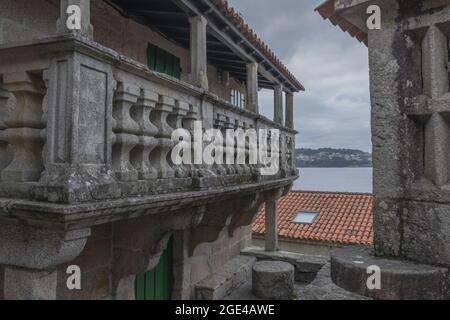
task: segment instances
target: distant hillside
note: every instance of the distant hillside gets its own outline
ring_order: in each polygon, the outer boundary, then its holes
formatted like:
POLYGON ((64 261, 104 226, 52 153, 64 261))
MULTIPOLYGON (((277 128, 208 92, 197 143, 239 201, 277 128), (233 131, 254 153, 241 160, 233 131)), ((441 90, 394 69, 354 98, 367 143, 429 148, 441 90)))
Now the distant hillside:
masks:
POLYGON ((310 167, 372 167, 372 154, 360 150, 346 149, 321 148, 319 149, 305 149, 296 149, 296 166, 305 168, 310 167))

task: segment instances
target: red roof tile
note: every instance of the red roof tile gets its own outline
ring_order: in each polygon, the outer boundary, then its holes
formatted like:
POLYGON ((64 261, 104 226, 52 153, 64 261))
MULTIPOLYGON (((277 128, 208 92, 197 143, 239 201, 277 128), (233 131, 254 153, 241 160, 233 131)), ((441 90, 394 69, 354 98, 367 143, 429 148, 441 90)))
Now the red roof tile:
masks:
POLYGON ((250 27, 236 10, 229 5, 227 0, 214 0, 214 3, 219 10, 228 18, 245 37, 245 38, 261 51, 280 71, 282 73, 296 86, 298 90, 304 91, 306 89, 287 68, 268 46, 258 36, 250 27))
MULTIPOLYGON (((372 210, 373 196, 369 194, 351 193, 309 192, 299 192, 295 191, 280 199, 277 205, 279 219, 278 232, 280 237, 294 239, 325 242, 336 244, 358 244, 371 245, 373 242, 373 219, 372 210), (292 222, 294 218, 299 211, 314 211, 321 212, 312 225, 303 224, 297 224, 292 222)), ((263 205, 252 227, 253 234, 263 235, 265 232, 265 209, 263 205)))
POLYGON ((355 37, 361 42, 368 46, 368 37, 367 33, 361 30, 357 27, 345 19, 341 17, 336 13, 334 3, 335 5, 335 0, 328 0, 315 9, 324 19, 328 19, 333 25, 338 26, 345 32, 349 33, 353 37, 355 37))

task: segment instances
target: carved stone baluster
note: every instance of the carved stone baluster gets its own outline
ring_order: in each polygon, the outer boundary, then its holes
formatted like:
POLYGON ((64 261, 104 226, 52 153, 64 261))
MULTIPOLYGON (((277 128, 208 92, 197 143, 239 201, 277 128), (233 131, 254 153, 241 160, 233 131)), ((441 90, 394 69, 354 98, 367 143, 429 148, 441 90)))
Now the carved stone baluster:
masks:
MULTIPOLYGON (((240 174, 241 175, 246 173, 245 168, 245 164, 239 163, 238 162, 238 155, 243 152, 244 156, 243 159, 240 161, 244 160, 245 161, 245 135, 244 137, 244 141, 238 141, 236 138, 235 151, 235 155, 236 153, 235 160, 236 158, 235 169, 236 173, 240 174)), ((243 122, 239 120, 236 120, 234 124, 234 128, 237 132, 237 130, 241 130, 245 132, 243 126, 243 122)))
POLYGON ((158 128, 158 132, 156 136, 158 140, 158 145, 150 155, 151 164, 154 165, 158 172, 158 178, 164 179, 169 178, 175 178, 175 172, 168 161, 167 158, 170 152, 175 145, 175 144, 171 139, 173 129, 167 122, 168 115, 173 112, 175 105, 175 99, 166 96, 160 95, 159 100, 154 111, 151 115, 151 121, 158 128))
MULTIPOLYGON (((245 139, 244 144, 245 153, 245 157, 244 172, 247 174, 251 174, 252 172, 252 166, 254 166, 250 164, 250 147, 249 142, 251 142, 246 140, 248 139, 245 139)), ((243 125, 243 130, 246 132, 251 129, 249 123, 245 122, 243 122, 242 127, 243 125)))
POLYGON ((230 141, 229 146, 229 151, 226 139, 226 131, 230 129, 234 130, 235 128, 235 124, 230 117, 226 117, 224 123, 222 131, 222 133, 224 137, 224 144, 225 160, 226 158, 226 153, 227 151, 231 153, 233 154, 233 164, 227 164, 224 161, 227 172, 227 174, 233 175, 238 173, 237 168, 236 161, 237 157, 237 146, 236 141, 234 138, 230 141))
POLYGON ((131 116, 139 126, 139 145, 133 149, 131 153, 131 163, 138 172, 140 181, 141 180, 157 179, 158 175, 157 169, 153 167, 150 161, 150 153, 158 146, 158 139, 154 137, 158 134, 158 129, 155 125, 151 123, 150 118, 151 113, 155 108, 159 98, 159 95, 149 90, 141 89, 141 94, 136 104, 131 108, 131 116))
MULTIPOLYGON (((225 128, 226 120, 225 116, 221 114, 217 114, 214 125, 214 128, 221 131, 223 137, 225 137, 225 128)), ((223 164, 215 164, 213 165, 213 169, 218 175, 223 176, 229 174, 231 174, 231 171, 227 170, 227 166, 223 160, 222 159, 223 164)), ((218 147, 217 143, 217 140, 215 139, 214 138, 214 142, 218 147)), ((224 153, 224 159, 226 154, 225 152, 225 148, 223 149, 224 153)))
POLYGON ((287 152, 288 154, 287 146, 286 142, 287 136, 281 133, 280 132, 279 143, 279 172, 282 178, 283 177, 288 177, 287 158, 287 152))
POLYGON ((43 100, 46 91, 43 80, 38 75, 23 71, 15 73, 3 75, 3 82, 4 88, 10 92, 16 99, 16 105, 14 109, 3 122, 6 128, 2 133, 2 140, 14 146, 14 152, 13 161, 1 172, 2 180, 10 182, 21 182, 38 181, 44 168, 43 165, 42 152, 44 141, 41 135, 41 130, 45 128, 45 124, 42 122, 43 100))
MULTIPOLYGON (((191 145, 192 149, 191 150, 192 160, 193 162, 194 160, 194 129, 195 123, 197 120, 197 114, 194 109, 193 105, 189 105, 189 110, 183 121, 183 127, 190 132, 191 138, 191 145)), ((191 177, 197 177, 199 174, 198 170, 194 164, 192 161, 192 163, 192 164, 187 166, 188 174, 191 177)))
POLYGON ((4 168, 9 164, 11 160, 8 156, 8 154, 7 150, 8 146, 7 142, 2 140, 3 133, 6 128, 7 128, 3 121, 6 117, 7 109, 7 104, 9 97, 9 96, 8 92, 4 91, 0 88, 0 173, 3 168, 4 168))
MULTIPOLYGON (((178 129, 183 128, 183 118, 188 114, 189 110, 189 104, 185 102, 176 101, 175 107, 173 112, 168 117, 168 123, 174 130, 178 129)), ((189 169, 183 164, 182 164, 175 167, 175 174, 177 178, 185 178, 189 176, 189 169)), ((168 161, 172 160, 171 159, 171 155, 169 152, 168 157, 168 161)))
POLYGON ((134 104, 136 104, 140 95, 140 91, 139 87, 131 86, 120 82, 114 98, 113 115, 115 122, 113 129, 114 134, 113 155, 112 159, 113 165, 113 169, 117 178, 123 181, 133 181, 138 179, 138 172, 131 163, 130 159, 132 149, 136 147, 139 143, 139 139, 137 135, 139 132, 139 126, 131 116, 131 109, 134 104))
MULTIPOLYGON (((253 175, 255 177, 259 177, 261 173, 261 162, 259 158, 260 148, 261 146, 259 142, 259 133, 258 128, 254 128, 256 127, 252 124, 250 124, 248 125, 250 130, 255 130, 256 138, 256 146, 254 147, 255 150, 257 154, 256 157, 256 164, 252 164, 250 167, 253 175)), ((249 144, 249 161, 250 159, 250 149, 252 149, 253 147, 252 148, 249 144)))

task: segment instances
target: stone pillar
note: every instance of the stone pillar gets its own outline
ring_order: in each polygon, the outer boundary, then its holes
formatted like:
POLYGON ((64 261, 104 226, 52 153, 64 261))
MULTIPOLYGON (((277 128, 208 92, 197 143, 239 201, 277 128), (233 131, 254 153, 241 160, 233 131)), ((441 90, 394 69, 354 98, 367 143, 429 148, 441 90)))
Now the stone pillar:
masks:
POLYGON ((279 124, 283 126, 283 89, 281 85, 278 85, 274 87, 274 121, 279 124))
POLYGON ((93 27, 90 21, 90 0, 60 0, 60 17, 57 22, 57 32, 62 34, 67 33, 71 33, 90 38, 93 38, 93 27), (79 17, 76 16, 79 14, 79 17))
POLYGON ((258 65, 255 61, 247 64, 247 98, 246 109, 253 112, 257 113, 259 112, 258 99, 258 65))
POLYGON ((294 129, 294 93, 290 92, 287 92, 286 95, 286 114, 285 125, 287 128, 294 129))
MULTIPOLYGON (((112 115, 114 92, 116 85, 111 65, 81 54, 67 53, 51 60, 49 69, 45 70, 43 77, 48 88, 45 103, 44 114, 42 118, 46 119, 45 144, 43 155, 45 171, 40 176, 39 184, 35 190, 35 197, 41 201, 72 203, 104 198, 109 199, 120 195, 111 168, 112 159, 113 125, 115 121, 112 115)), ((119 126, 124 124, 119 122, 119 126)))
POLYGON ((265 250, 269 252, 273 252, 278 250, 278 225, 277 202, 277 197, 272 195, 267 198, 265 205, 265 250))
POLYGON ((195 85, 205 90, 208 90, 207 63, 207 35, 206 31, 207 21, 205 17, 201 16, 197 16, 189 18, 190 26, 190 43, 191 65, 191 82, 195 85))

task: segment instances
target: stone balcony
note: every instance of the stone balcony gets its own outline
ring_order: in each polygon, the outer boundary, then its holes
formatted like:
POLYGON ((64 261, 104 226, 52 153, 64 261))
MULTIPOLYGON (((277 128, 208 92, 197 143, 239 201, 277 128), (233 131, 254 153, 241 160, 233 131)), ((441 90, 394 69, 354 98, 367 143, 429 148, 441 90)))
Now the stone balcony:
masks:
MULTIPOLYGON (((68 205, 98 201, 197 191, 215 192, 229 188, 269 184, 278 181, 291 181, 297 176, 293 159, 296 132, 275 123, 258 114, 236 107, 208 92, 168 76, 151 71, 145 66, 85 38, 73 36, 60 36, 28 43, 0 47, 1 103, 1 172, 0 193, 1 197, 68 205), (260 165, 212 165, 175 166, 171 162, 170 153, 176 142, 171 140, 172 132, 179 127, 193 132, 196 120, 203 122, 204 128, 215 128, 223 132, 227 129, 280 129, 280 171, 274 176, 261 176, 260 165)), ((246 147, 247 161, 249 146, 247 142, 246 147)))
MULTIPOLYGON (((158 257, 167 243, 169 232, 197 227, 193 232, 190 247, 191 253, 199 243, 214 241, 226 225, 231 235, 238 227, 248 225, 266 198, 289 190, 297 175, 294 163, 295 131, 275 123, 256 113, 236 107, 209 92, 171 77, 151 71, 145 66, 83 37, 75 35, 61 35, 38 40, 0 46, 0 223, 11 228, 0 228, 0 237, 6 251, 0 253, 0 264, 24 267, 35 270, 49 270, 80 255, 93 226, 125 220, 116 229, 127 229, 115 240, 122 259, 115 264, 115 286, 124 276, 150 269, 149 257, 158 257), (280 148, 277 152, 281 168, 274 176, 261 175, 262 164, 216 165, 173 165, 170 154, 177 143, 171 139, 173 130, 181 127, 193 133, 195 120, 202 121, 204 128, 214 128, 223 132, 227 129, 280 129, 280 148), (155 235, 143 242, 139 255, 134 248, 127 251, 125 244, 142 236, 141 228, 155 235), (129 271, 133 253, 136 260, 145 261, 129 271)), ((245 154, 248 161, 250 145, 247 141, 245 154)), ((234 154, 238 152, 239 145, 234 141, 234 154)))

